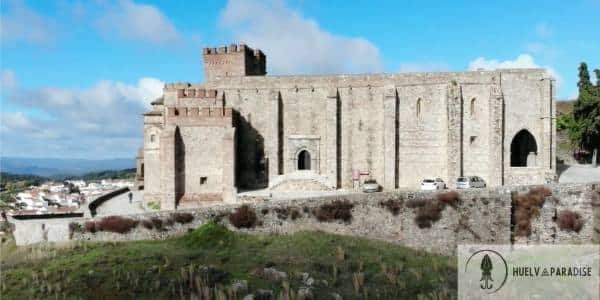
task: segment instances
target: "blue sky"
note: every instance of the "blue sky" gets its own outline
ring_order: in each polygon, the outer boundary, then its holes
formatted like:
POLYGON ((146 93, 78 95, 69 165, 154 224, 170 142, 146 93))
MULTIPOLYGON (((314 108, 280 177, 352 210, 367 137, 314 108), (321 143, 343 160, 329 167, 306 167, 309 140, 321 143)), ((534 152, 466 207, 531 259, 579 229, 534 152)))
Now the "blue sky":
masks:
POLYGON ((2 85, 0 104, 2 108, 0 153, 5 156, 62 157, 95 158, 132 157, 141 143, 141 114, 153 98, 159 95, 163 82, 182 81, 198 82, 203 80, 201 48, 235 42, 245 42, 264 51, 267 55, 269 74, 401 72, 420 71, 461 71, 480 68, 517 67, 545 67, 558 79, 558 99, 576 97, 577 65, 585 60, 591 69, 600 68, 600 0, 548 1, 258 1, 251 0, 211 1, 21 1, 1 1, 1 57, 0 66, 2 85))

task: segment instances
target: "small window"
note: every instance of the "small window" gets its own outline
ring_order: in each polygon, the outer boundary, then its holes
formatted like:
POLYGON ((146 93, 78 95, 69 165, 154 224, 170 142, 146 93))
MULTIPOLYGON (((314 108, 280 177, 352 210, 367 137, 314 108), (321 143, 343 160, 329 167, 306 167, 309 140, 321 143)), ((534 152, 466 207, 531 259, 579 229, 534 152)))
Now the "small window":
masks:
POLYGON ((155 134, 151 134, 150 137, 150 142, 153 143, 155 142, 155 134))
POLYGON ((475 117, 476 102, 476 98, 472 98, 470 104, 470 115, 471 117, 475 117))
POLYGON ((207 177, 200 177, 200 184, 202 185, 206 184, 207 180, 207 177))
POLYGON ((474 144, 475 140, 476 142, 477 137, 478 136, 470 136, 470 144, 474 144))
POLYGON ((178 109, 174 109, 174 115, 177 116, 179 115, 179 110, 178 109))
POLYGON ((416 113, 417 119, 420 119, 421 115, 421 105, 422 99, 420 98, 418 98, 416 104, 416 113))

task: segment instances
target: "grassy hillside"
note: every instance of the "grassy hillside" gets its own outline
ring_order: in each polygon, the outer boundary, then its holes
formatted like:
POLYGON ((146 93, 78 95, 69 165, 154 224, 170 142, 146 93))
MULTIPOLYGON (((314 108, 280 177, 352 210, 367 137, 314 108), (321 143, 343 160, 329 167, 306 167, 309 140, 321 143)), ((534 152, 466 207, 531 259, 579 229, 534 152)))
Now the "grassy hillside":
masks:
POLYGON ((209 299, 241 299, 248 293, 258 294, 260 289, 273 291, 276 299, 297 299, 294 295, 308 286, 317 299, 333 299, 330 293, 337 293, 345 299, 416 299, 418 295, 438 299, 456 298, 456 278, 455 259, 433 255, 382 242, 315 232, 302 232, 288 236, 266 235, 250 235, 230 232, 221 226, 209 223, 182 237, 163 241, 142 241, 123 243, 78 243, 58 249, 25 248, 16 249, 10 244, 5 243, 1 252, 2 299, 56 298, 135 299, 190 299, 190 293, 210 295, 209 299), (247 281, 247 292, 244 287, 243 280, 247 281))

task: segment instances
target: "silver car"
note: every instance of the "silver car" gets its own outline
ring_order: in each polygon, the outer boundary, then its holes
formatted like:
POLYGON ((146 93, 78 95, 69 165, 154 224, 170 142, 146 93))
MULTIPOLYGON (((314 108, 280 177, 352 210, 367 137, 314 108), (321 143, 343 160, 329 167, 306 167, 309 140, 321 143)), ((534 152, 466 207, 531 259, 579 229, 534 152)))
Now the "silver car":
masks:
POLYGON ((363 183, 362 188, 363 192, 368 193, 379 192, 381 188, 381 187, 376 181, 372 179, 368 179, 363 183))
POLYGON ((456 188, 458 189, 479 188, 483 188, 487 187, 485 182, 481 177, 477 176, 464 176, 462 177, 457 178, 456 184, 456 188))

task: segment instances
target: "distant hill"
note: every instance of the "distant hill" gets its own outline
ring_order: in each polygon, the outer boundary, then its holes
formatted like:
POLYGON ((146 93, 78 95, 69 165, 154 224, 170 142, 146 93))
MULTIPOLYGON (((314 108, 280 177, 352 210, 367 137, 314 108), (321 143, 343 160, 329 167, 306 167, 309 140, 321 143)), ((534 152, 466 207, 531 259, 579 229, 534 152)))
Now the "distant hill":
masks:
POLYGON ((135 177, 136 169, 132 168, 119 170, 107 170, 87 173, 80 175, 67 175, 69 176, 54 175, 50 177, 46 177, 42 176, 25 174, 16 174, 4 172, 0 172, 0 186, 5 186, 7 182, 19 182, 26 181, 30 184, 37 185, 46 181, 53 180, 57 181, 81 179, 87 181, 93 181, 105 179, 131 179, 135 177))
POLYGON ((107 170, 118 170, 129 169, 135 167, 135 160, 132 158, 103 159, 99 160, 73 159, 41 158, 30 158, 2 157, 0 160, 0 171, 15 174, 28 174, 55 178, 60 177, 79 176, 91 172, 95 172, 107 170))
POLYGON ((72 176, 66 177, 63 179, 81 179, 87 181, 107 179, 130 179, 135 177, 136 171, 134 167, 129 169, 117 170, 109 170, 94 172, 87 173, 79 176, 72 176))
POLYGON ((557 113, 560 115, 561 114, 569 113, 572 112, 575 101, 576 100, 568 100, 564 101, 557 101, 556 104, 557 113))

